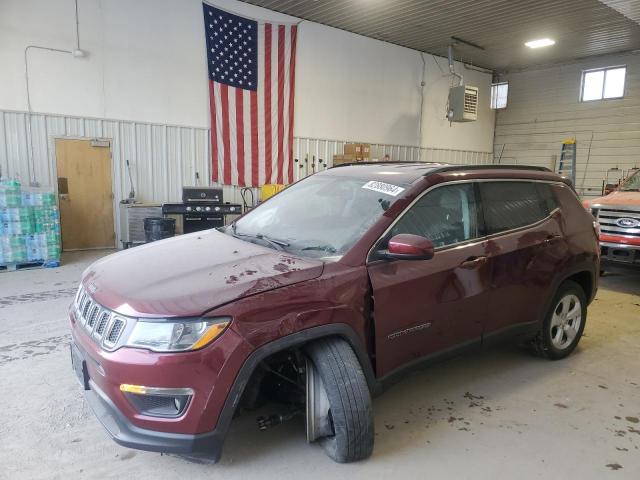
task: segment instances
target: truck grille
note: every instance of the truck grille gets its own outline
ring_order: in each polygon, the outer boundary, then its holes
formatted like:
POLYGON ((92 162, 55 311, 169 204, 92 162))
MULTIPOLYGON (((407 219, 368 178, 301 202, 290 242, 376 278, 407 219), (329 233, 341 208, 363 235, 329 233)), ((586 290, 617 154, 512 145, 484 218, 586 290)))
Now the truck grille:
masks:
POLYGON ((597 219, 600 225, 600 230, 602 234, 622 236, 633 238, 640 238, 640 210, 633 210, 629 208, 621 207, 613 208, 601 208, 598 210, 597 219))
POLYGON ((109 350, 113 349, 116 345, 126 327, 126 321, 123 317, 117 316, 112 312, 104 308, 92 299, 81 285, 74 301, 77 321, 94 341, 105 349, 109 350))

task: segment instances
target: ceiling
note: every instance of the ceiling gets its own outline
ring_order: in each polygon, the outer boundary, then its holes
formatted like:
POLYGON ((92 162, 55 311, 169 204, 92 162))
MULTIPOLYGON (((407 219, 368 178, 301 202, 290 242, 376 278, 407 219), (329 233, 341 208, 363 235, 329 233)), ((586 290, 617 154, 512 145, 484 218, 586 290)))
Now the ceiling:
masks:
POLYGON ((433 54, 445 56, 452 36, 471 42, 484 48, 483 50, 460 43, 455 45, 455 58, 477 66, 503 71, 537 65, 559 63, 583 57, 640 49, 640 1, 634 0, 318 0, 244 0, 249 3, 308 20, 433 54), (553 47, 530 49, 523 45, 527 41, 547 37, 557 42, 553 47))

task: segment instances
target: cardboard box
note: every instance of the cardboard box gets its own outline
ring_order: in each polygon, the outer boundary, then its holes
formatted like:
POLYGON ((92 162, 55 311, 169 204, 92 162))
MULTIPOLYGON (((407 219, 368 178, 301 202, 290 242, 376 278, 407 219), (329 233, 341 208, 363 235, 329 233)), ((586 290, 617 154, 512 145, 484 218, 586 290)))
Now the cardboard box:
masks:
POLYGON ((348 143, 344 145, 344 154, 347 155, 361 156, 361 148, 362 148, 361 144, 352 143, 348 143))
POLYGON ((344 155, 352 155, 356 157, 357 161, 367 161, 370 157, 370 144, 347 143, 344 147, 344 155))
POLYGON ((369 159, 370 157, 370 150, 371 152, 370 144, 361 144, 361 155, 365 161, 369 159))

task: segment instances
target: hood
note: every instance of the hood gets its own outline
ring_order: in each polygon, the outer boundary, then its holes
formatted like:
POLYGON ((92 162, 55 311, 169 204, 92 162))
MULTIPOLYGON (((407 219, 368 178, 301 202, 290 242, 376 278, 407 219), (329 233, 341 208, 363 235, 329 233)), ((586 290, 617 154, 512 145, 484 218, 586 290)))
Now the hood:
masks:
POLYGON ((616 191, 606 196, 593 199, 585 200, 583 203, 585 207, 589 207, 593 205, 606 205, 629 206, 636 206, 640 207, 640 192, 634 192, 616 191))
POLYGON ((128 316, 151 317, 177 317, 198 316, 218 306, 240 298, 315 278, 322 273, 323 265, 321 261, 305 259, 241 240, 214 230, 209 230, 180 236, 125 250, 98 260, 85 271, 82 282, 84 286, 97 302, 109 309, 128 316))

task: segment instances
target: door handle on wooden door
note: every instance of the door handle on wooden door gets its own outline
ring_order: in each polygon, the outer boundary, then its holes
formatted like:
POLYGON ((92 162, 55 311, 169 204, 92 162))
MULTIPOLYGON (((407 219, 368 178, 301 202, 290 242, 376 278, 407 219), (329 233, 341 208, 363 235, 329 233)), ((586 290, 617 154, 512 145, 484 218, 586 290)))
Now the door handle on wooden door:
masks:
POLYGON ((487 262, 488 258, 485 256, 472 256, 460 264, 460 268, 468 269, 472 269, 479 268, 487 262))

